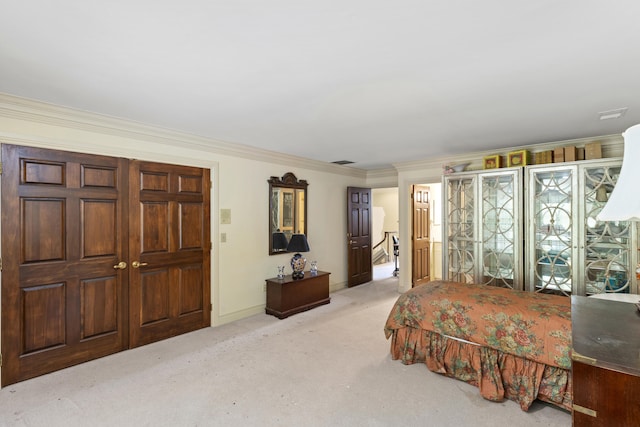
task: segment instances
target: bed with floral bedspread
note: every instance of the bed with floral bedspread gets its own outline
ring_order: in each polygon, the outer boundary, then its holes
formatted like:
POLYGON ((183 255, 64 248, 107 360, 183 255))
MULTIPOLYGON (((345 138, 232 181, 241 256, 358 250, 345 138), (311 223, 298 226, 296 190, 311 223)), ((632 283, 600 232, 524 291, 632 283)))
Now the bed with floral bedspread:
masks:
POLYGON ((423 363, 432 371, 465 381, 478 387, 483 397, 491 401, 515 400, 525 412, 536 398, 570 410, 572 398, 571 381, 571 298, 547 294, 538 294, 501 288, 444 281, 433 281, 408 291, 400 296, 391 310, 384 329, 386 337, 391 339, 391 355, 394 360, 400 359, 404 364, 423 363))

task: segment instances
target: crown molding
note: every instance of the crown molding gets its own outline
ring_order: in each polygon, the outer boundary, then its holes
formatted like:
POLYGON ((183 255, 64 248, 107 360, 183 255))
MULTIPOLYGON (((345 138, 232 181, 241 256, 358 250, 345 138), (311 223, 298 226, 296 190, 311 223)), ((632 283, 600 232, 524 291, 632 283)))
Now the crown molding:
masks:
POLYGON ((123 119, 70 108, 2 93, 0 93, 0 116, 21 120, 120 137, 135 139, 170 146, 174 148, 192 149, 209 153, 285 165, 289 166, 294 165, 298 167, 329 173, 365 179, 367 175, 366 170, 323 162, 257 148, 246 145, 222 141, 123 119))
POLYGON ((298 167, 329 173, 363 179, 377 183, 376 186, 393 186, 398 184, 398 173, 420 170, 442 170, 443 166, 467 162, 471 163, 470 168, 482 168, 482 157, 495 154, 527 149, 534 153, 559 147, 574 145, 580 147, 589 142, 599 141, 602 145, 603 157, 621 157, 623 153, 623 138, 619 134, 551 142, 483 151, 393 164, 393 168, 374 170, 366 170, 348 166, 337 165, 252 147, 247 145, 222 141, 128 120, 70 108, 8 94, 0 93, 0 116, 26 121, 126 138, 136 139, 177 148, 191 149, 209 153, 266 162, 288 166, 294 165, 298 167))
POLYGON ((396 187, 398 184, 398 171, 394 168, 386 168, 384 169, 380 169, 368 170, 366 176, 368 185, 376 188, 391 187, 396 187))

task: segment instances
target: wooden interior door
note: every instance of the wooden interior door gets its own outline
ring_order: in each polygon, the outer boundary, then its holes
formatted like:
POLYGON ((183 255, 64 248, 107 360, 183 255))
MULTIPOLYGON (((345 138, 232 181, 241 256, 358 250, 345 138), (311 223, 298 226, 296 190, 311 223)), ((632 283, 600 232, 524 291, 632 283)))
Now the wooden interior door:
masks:
POLYGON ((417 185, 413 187, 412 197, 413 203, 412 256, 412 286, 416 286, 424 284, 430 281, 430 222, 429 187, 417 185))
POLYGON ((8 145, 2 145, 2 294, 1 337, 3 386, 137 346, 201 328, 210 325, 210 172, 206 169, 133 161, 125 159, 8 145))
POLYGON ((130 244, 129 251, 132 262, 130 276, 130 338, 131 348, 209 326, 211 313, 210 292, 210 175, 207 169, 137 161, 132 161, 130 169, 130 244))
POLYGON ((128 345, 127 310, 128 270, 117 267, 127 260, 127 161, 123 159, 7 145, 2 145, 2 254, 3 260, 2 283, 2 386, 10 384, 123 350, 128 345))
POLYGON ((347 191, 348 229, 347 237, 348 241, 348 287, 350 287, 371 281, 373 276, 371 237, 371 217, 372 213, 371 188, 348 187, 347 191))

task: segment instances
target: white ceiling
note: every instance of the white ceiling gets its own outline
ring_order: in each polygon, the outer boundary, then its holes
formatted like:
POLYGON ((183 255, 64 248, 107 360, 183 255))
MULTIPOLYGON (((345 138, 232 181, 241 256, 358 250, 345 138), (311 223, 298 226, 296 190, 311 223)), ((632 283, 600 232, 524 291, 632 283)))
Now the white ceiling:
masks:
POLYGON ((361 169, 387 168, 394 163, 546 142, 619 133, 640 121, 640 2, 636 0, 480 0, 315 0, 111 0, 0 0, 0 92, 187 132, 221 141, 232 142, 323 161, 352 160, 361 169), (600 121, 597 113, 628 106, 627 115, 615 120, 600 121))

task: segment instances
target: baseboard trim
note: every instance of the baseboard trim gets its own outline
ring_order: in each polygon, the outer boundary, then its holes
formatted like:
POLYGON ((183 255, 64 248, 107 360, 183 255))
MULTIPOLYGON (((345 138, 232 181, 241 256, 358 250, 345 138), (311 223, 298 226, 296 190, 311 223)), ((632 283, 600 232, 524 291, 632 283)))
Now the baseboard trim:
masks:
MULTIPOLYGON (((266 304, 263 304, 255 306, 218 316, 212 320, 212 327, 221 326, 221 325, 235 321, 258 314, 265 314, 266 304)), ((347 288, 346 282, 342 282, 340 283, 334 283, 330 285, 330 293, 332 293, 347 288)))
POLYGON ((347 288, 347 286, 346 282, 342 282, 340 283, 336 283, 330 284, 330 292, 335 292, 347 288))
POLYGON ((248 317, 258 314, 265 314, 265 304, 255 306, 251 307, 245 309, 222 315, 218 316, 214 321, 212 325, 213 327, 218 326, 248 317))

